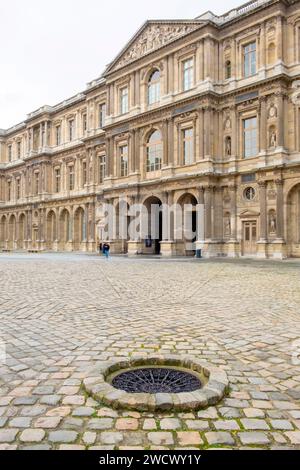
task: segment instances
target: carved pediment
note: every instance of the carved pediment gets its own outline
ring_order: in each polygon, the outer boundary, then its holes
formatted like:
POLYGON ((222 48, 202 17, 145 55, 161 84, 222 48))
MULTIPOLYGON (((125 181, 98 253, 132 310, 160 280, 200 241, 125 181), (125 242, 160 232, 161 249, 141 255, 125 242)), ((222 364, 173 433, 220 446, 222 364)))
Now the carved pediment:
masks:
POLYGON ((167 22, 163 21, 147 21, 141 29, 135 35, 112 63, 108 67, 105 74, 119 69, 150 53, 159 48, 177 39, 194 31, 202 26, 205 22, 197 20, 188 21, 171 21, 167 22))

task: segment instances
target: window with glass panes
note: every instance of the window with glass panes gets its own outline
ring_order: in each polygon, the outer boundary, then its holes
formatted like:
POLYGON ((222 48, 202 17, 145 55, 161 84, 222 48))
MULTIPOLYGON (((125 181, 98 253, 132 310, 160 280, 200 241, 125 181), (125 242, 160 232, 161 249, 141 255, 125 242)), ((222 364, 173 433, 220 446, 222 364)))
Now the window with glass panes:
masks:
POLYGON ((34 174, 34 191, 35 195, 38 195, 39 193, 39 173, 37 172, 35 173, 34 174))
POLYGON ((61 126, 59 125, 55 127, 57 128, 55 130, 56 140, 56 144, 58 147, 61 143, 61 126))
POLYGON ((251 118, 245 119, 243 121, 243 131, 244 157, 247 158, 252 157, 257 155, 258 148, 257 141, 257 120, 256 116, 251 118))
POLYGON ((151 74, 148 85, 148 104, 151 105, 159 102, 160 100, 160 73, 158 69, 151 74))
POLYGON ((147 147, 147 172, 151 172, 160 170, 161 168, 163 149, 162 137, 161 133, 158 129, 157 131, 153 132, 148 140, 147 147))
POLYGON ((83 187, 87 182, 87 165, 86 161, 83 161, 82 164, 82 181, 83 187))
POLYGON ((99 158, 99 182, 102 183, 103 183, 106 175, 106 157, 105 155, 101 155, 99 158))
POLYGON ((85 112, 82 116, 82 127, 83 133, 85 133, 87 129, 87 115, 85 112))
POLYGON ((182 131, 183 137, 183 159, 184 165, 187 165, 193 163, 194 159, 194 133, 193 128, 188 128, 190 129, 185 129, 182 131))
POLYGON ((106 105, 107 104, 103 103, 99 105, 99 128, 103 128, 105 124, 106 112, 106 105))
POLYGON ((256 42, 253 42, 249 44, 245 46, 244 45, 243 52, 244 75, 244 77, 249 77, 256 74, 256 42))
POLYGON ((192 57, 191 59, 185 60, 183 63, 183 90, 186 91, 192 88, 194 81, 194 61, 192 57))
POLYGON ((11 162, 12 160, 12 145, 9 145, 8 148, 8 161, 11 162))
POLYGON ((70 191, 74 190, 74 165, 70 165, 72 166, 69 166, 69 189, 70 191))
POLYGON ((69 141, 72 141, 74 138, 74 130, 75 124, 74 119, 70 120, 69 121, 69 141))
POLYGON ((125 87, 121 89, 120 90, 120 108, 121 114, 124 114, 128 112, 128 89, 129 88, 125 87))
POLYGON ((123 177, 127 176, 128 174, 128 146, 127 145, 119 147, 120 161, 120 176, 123 177))
POLYGON ((21 142, 19 142, 21 141, 17 142, 17 158, 20 159, 21 157, 21 142))
POLYGON ((60 192, 61 186, 61 173, 60 168, 56 168, 55 171, 55 192, 58 193, 60 192))

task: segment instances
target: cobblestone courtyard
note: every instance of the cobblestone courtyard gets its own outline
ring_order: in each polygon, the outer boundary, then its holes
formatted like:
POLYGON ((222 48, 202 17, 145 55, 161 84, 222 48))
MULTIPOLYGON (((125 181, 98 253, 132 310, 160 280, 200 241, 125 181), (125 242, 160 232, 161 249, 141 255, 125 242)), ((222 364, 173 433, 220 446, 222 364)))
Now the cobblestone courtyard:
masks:
POLYGON ((6 363, 0 366, 0 449, 114 449, 243 448, 300 449, 300 366, 291 356, 298 350, 296 340, 300 338, 300 262, 210 261, 113 258, 107 261, 96 256, 74 255, 17 255, 0 255, 1 288, 0 293, 0 336, 6 348, 6 363), (82 388, 82 381, 97 362, 111 358, 146 355, 153 352, 195 356, 227 371, 231 384, 230 394, 218 406, 196 413, 159 414, 118 412, 105 407, 86 396, 82 388))

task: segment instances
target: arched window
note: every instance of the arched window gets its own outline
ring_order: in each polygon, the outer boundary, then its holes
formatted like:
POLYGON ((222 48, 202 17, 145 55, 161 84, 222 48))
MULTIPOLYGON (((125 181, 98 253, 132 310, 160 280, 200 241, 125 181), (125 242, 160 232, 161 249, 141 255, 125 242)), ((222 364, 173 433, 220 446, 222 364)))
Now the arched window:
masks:
POLYGON ((273 64, 275 61, 275 54, 276 50, 275 45, 274 43, 270 43, 268 47, 268 64, 273 64))
POLYGON ((150 76, 148 83, 148 104, 151 105, 159 102, 160 100, 160 71, 158 70, 154 70, 150 76))
POLYGON ((155 130, 150 136, 147 143, 147 172, 151 172, 160 170, 161 166, 163 150, 163 145, 161 132, 159 130, 155 130))
POLYGON ((225 79, 227 79, 231 78, 232 71, 231 62, 230 60, 227 60, 225 64, 225 79))

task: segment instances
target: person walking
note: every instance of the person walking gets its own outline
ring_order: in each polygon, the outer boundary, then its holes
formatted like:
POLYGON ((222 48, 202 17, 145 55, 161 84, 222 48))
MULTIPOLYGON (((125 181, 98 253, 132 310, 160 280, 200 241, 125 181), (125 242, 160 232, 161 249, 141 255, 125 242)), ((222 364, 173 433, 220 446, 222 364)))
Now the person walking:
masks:
POLYGON ((108 243, 104 243, 103 246, 103 253, 107 260, 109 258, 110 250, 110 245, 108 243))

